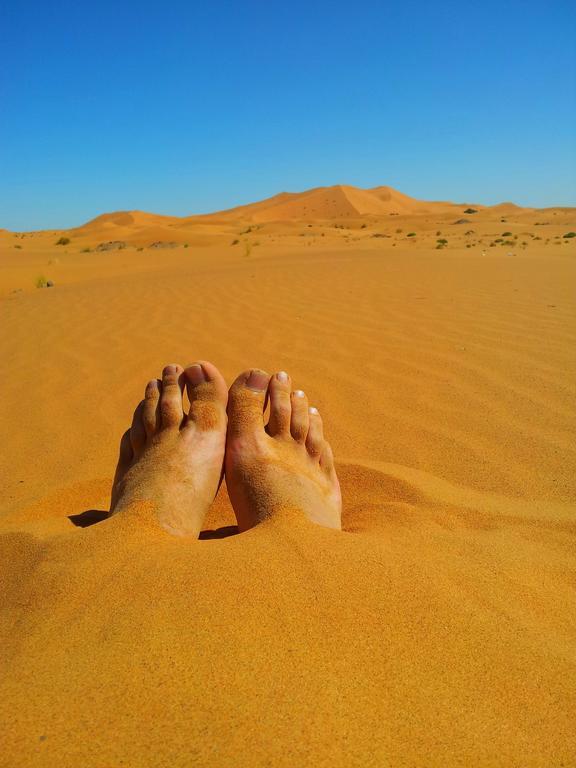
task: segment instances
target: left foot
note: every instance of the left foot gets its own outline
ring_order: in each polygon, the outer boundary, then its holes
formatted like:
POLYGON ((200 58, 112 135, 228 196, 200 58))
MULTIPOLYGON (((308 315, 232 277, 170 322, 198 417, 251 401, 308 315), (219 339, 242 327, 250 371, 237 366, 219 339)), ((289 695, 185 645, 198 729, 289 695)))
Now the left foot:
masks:
POLYGON ((267 519, 296 515, 306 517, 313 522, 329 528, 341 529, 341 494, 330 445, 324 438, 322 420, 317 408, 309 408, 306 394, 300 390, 292 391, 290 378, 286 372, 279 372, 273 378, 261 370, 247 370, 238 377, 230 389, 228 403, 229 422, 225 462, 226 481, 230 499, 236 515, 240 531, 244 531, 267 519), (270 402, 270 419, 265 427, 263 416, 267 395, 270 402))
POLYGON ((110 515, 116 514, 139 502, 149 502, 160 525, 172 534, 198 536, 206 513, 217 492, 222 476, 226 436, 226 417, 227 387, 219 371, 210 363, 202 361, 184 369, 178 365, 169 365, 164 368, 161 380, 150 381, 146 388, 145 397, 136 408, 131 428, 123 435, 120 447, 120 456, 113 484, 110 515), (184 414, 182 394, 185 386, 190 403, 188 415, 184 414))

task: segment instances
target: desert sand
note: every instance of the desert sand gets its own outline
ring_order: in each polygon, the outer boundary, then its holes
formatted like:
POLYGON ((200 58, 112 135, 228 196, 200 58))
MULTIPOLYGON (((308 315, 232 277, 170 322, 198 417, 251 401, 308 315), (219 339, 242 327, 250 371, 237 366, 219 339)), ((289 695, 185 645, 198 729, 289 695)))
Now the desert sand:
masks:
POLYGON ((74 230, 0 234, 0 349, 4 364, 0 417, 3 428, 1 543, 0 766, 21 766, 378 766, 576 766, 575 551, 576 238, 563 237, 576 229, 576 209, 420 202, 384 186, 369 191, 341 186, 290 194, 211 215, 178 218, 131 211, 106 214, 74 230), (149 519, 106 518, 119 441, 146 382, 171 361, 185 365, 201 358, 214 362, 230 384, 240 371, 255 365, 271 372, 286 369, 321 412, 336 458, 345 503, 342 533, 302 520, 271 520, 239 535, 223 484, 198 540, 171 536, 149 519))

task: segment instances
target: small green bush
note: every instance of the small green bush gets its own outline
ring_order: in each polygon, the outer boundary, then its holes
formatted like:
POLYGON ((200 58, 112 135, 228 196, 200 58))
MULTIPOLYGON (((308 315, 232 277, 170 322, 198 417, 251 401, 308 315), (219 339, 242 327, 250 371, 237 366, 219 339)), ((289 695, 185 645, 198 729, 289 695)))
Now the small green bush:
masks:
POLYGON ((570 239, 576 237, 576 232, 571 231, 563 235, 563 238, 568 239, 570 239))
POLYGON ((476 209, 471 208, 467 208, 464 212, 466 214, 474 214, 478 212, 476 209))
POLYGON ((69 237, 61 237, 56 243, 56 245, 60 245, 63 246, 67 245, 71 242, 69 237))
POLYGON ((37 288, 43 288, 47 287, 47 278, 43 275, 41 275, 36 278, 36 282, 35 283, 37 288))
POLYGON ((415 232, 411 232, 407 234, 407 237, 415 237, 416 235, 416 233, 415 232))
POLYGON ((507 237, 512 236, 512 232, 507 231, 502 233, 502 237, 507 237))
POLYGON ((438 244, 443 246, 448 244, 448 240, 443 238, 442 239, 438 239, 437 242, 438 244))

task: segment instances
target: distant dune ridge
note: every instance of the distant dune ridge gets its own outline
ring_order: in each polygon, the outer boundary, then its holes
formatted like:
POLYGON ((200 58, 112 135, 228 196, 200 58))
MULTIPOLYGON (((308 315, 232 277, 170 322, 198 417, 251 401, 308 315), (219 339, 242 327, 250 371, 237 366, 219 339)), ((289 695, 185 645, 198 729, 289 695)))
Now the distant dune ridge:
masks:
MULTIPOLYGON (((302 192, 282 192, 263 200, 212 213, 183 216, 163 215, 136 210, 118 211, 102 214, 77 227, 59 230, 37 231, 37 235, 58 232, 86 245, 104 241, 124 241, 128 244, 139 246, 166 239, 196 245, 218 243, 218 235, 223 239, 234 231, 233 227, 242 225, 274 226, 279 228, 295 226, 299 224, 340 222, 345 224, 365 218, 387 221, 390 216, 460 216, 470 206, 479 214, 501 216, 514 211, 528 212, 535 209, 520 208, 512 203, 503 203, 493 206, 475 204, 417 200, 389 186, 380 186, 369 189, 363 189, 349 185, 333 185, 313 188, 302 192)), ((11 236, 7 230, 0 230, 0 235, 11 236)))
MULTIPOLYGON (((388 186, 380 186, 369 189, 363 189, 349 185, 336 185, 314 188, 300 192, 283 192, 263 200, 207 214, 195 214, 181 217, 157 214, 136 210, 110 212, 99 215, 80 226, 65 230, 76 236, 109 232, 117 228, 131 230, 157 227, 184 229, 204 223, 211 225, 241 221, 259 223, 339 220, 370 216, 408 215, 458 213, 470 205, 477 211, 489 211, 502 214, 512 211, 528 210, 507 201, 491 207, 478 204, 418 200, 388 186)), ((9 231, 0 229, 0 233, 9 231)))
MULTIPOLYGON (((260 201, 209 214, 193 215, 186 217, 171 217, 136 211, 125 211, 103 214, 76 229, 81 230, 109 224, 119 226, 181 225, 209 219, 250 221, 257 222, 325 220, 369 215, 412 214, 448 212, 462 207, 462 205, 448 202, 426 202, 417 200, 388 186, 381 186, 366 190, 348 185, 336 185, 325 187, 319 187, 296 193, 283 192, 260 201)), ((487 207, 474 204, 475 209, 481 210, 487 207)), ((503 206, 513 205, 506 202, 503 206)))

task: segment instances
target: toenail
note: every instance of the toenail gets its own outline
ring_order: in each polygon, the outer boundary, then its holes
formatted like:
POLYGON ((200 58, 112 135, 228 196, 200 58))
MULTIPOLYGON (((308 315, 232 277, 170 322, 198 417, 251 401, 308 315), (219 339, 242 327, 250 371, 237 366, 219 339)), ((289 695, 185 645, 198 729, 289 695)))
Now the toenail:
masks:
POLYGON ((154 392, 158 390, 158 381, 155 379, 149 381, 145 389, 151 393, 154 392))
POLYGON ((207 381, 207 379, 204 370, 200 364, 192 364, 187 370, 187 377, 190 382, 193 386, 196 386, 207 381))
POLYGON ((289 378, 288 373, 284 371, 279 371, 276 375, 277 380, 284 383, 288 382, 289 378))
POLYGON ((319 413, 318 409, 315 407, 309 407, 309 413, 312 415, 318 415, 319 413))
POLYGON ((177 370, 176 366, 174 365, 166 365, 163 371, 163 375, 172 375, 176 374, 177 370))
POLYGON ((305 395, 304 391, 300 390, 297 390, 293 392, 293 394, 294 396, 300 398, 304 397, 305 395))
POLYGON ((263 391, 267 388, 269 381, 269 375, 262 371, 258 370, 252 370, 246 382, 247 387, 256 391, 263 391))

